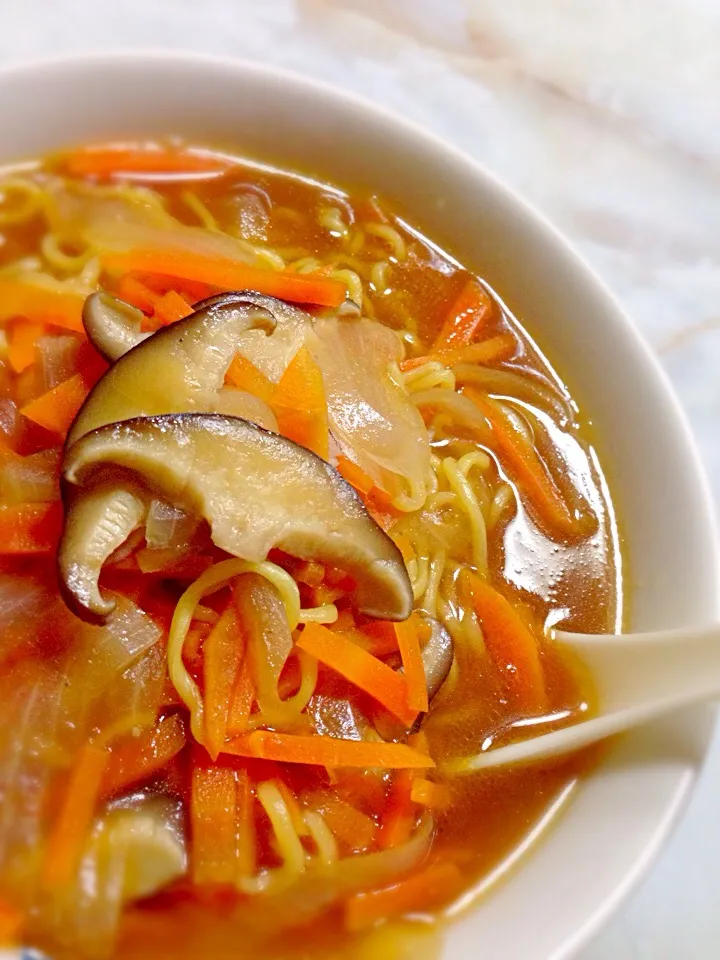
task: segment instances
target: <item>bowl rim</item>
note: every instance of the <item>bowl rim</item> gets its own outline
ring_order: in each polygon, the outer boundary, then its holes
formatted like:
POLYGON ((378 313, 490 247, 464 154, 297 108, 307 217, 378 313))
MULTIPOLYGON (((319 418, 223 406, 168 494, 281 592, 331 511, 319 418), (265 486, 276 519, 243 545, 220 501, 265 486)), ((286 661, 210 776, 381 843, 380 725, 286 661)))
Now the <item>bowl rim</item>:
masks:
MULTIPOLYGON (((140 69, 154 68, 164 64, 213 69, 301 86, 308 92, 338 102, 342 101, 373 118, 384 120, 457 163, 462 164, 474 178, 483 181, 518 210, 523 219, 533 221, 570 262, 580 281, 609 306, 639 355, 649 377, 653 377, 664 395, 667 416, 672 418, 689 460, 687 473, 692 476, 698 497, 698 510, 705 519, 706 537, 703 546, 712 567, 712 576, 717 583, 713 600, 715 618, 720 620, 720 535, 718 516, 707 473, 687 417, 668 375, 647 341, 608 284, 568 238, 543 211, 474 156, 429 128, 353 91, 293 69, 257 61, 251 58, 201 53, 191 48, 164 49, 142 46, 106 51, 70 53, 45 57, 23 58, 0 67, 0 86, 46 71, 86 71, 128 67, 140 69)), ((678 784, 650 840, 630 868, 619 878, 615 887, 559 946, 552 956, 552 960, 569 960, 598 933, 641 882, 680 820, 707 760, 713 729, 709 724, 702 745, 702 758, 678 784)), ((16 960, 18 954, 0 949, 0 960, 16 960)), ((472 906, 457 919, 465 918, 476 909, 472 906)), ((715 716, 717 707, 708 708, 715 716)))

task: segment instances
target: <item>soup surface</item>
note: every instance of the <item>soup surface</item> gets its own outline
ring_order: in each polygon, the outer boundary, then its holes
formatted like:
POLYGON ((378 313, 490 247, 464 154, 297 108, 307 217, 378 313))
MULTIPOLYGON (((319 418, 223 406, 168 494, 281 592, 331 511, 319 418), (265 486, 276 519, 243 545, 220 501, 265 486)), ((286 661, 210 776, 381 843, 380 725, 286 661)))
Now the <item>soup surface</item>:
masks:
POLYGON ((578 408, 538 347, 488 286, 395 214, 384 200, 202 147, 169 142, 90 146, 3 171, 0 194, 0 938, 40 947, 56 958, 367 957, 433 956, 437 925, 494 881, 532 831, 569 796, 586 760, 579 758, 504 773, 471 773, 472 757, 494 746, 571 723, 593 704, 580 667, 564 661, 547 637, 548 627, 607 632, 619 625, 621 570, 614 513, 578 408))

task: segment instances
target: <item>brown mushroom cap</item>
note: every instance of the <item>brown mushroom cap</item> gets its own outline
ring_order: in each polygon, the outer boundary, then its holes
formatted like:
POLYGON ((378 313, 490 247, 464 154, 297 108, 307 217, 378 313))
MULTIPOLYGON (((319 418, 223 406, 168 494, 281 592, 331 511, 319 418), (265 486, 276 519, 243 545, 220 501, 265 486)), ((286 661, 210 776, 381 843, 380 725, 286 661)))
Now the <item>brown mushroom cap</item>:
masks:
MULTIPOLYGON (((231 554, 250 560, 263 560, 274 546, 303 559, 313 558, 345 569, 355 581, 354 601, 360 611, 372 616, 402 621, 412 612, 413 595, 402 557, 394 544, 371 518, 354 490, 334 468, 305 448, 242 419, 215 414, 181 413, 161 416, 141 417, 104 425, 83 436, 67 450, 63 470, 65 483, 74 488, 92 487, 98 482, 127 477, 169 501, 208 520, 214 544, 231 554)), ((95 560, 82 551, 82 536, 76 534, 75 581, 83 583, 82 568, 97 583, 95 560)))
MULTIPOLYGON (((213 411, 224 381, 225 373, 236 352, 239 335, 254 327, 260 327, 271 333, 276 323, 272 308, 279 301, 250 292, 239 292, 214 297, 199 305, 192 315, 158 331, 123 354, 91 391, 70 429, 67 441, 68 448, 82 435, 100 426, 139 416, 191 411, 213 411)), ((116 308, 113 322, 105 332, 115 351, 128 342, 128 328, 118 316, 123 312, 116 308)), ((97 310, 107 301, 93 301, 97 310)))

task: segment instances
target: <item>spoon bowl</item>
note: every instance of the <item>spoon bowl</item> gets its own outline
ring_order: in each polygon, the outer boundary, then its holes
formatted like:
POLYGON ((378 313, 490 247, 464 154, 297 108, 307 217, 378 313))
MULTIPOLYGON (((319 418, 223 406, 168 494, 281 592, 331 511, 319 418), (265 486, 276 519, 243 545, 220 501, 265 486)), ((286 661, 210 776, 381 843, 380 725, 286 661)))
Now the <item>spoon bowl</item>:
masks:
POLYGON ((720 698, 720 625, 712 624, 706 627, 621 635, 593 635, 555 631, 552 638, 556 644, 581 660, 592 676, 599 704, 598 712, 573 725, 494 749, 490 748, 473 756, 454 759, 443 766, 447 772, 468 773, 515 764, 523 764, 575 751, 690 705, 720 698))

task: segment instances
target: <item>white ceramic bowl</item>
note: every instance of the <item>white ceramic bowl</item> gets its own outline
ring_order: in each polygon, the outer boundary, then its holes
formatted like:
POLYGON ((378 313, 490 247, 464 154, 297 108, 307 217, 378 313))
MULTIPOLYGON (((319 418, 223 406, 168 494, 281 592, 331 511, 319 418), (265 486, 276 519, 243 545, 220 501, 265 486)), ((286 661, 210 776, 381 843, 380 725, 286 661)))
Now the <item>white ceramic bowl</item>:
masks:
MULTIPOLYGON (((135 53, 32 64, 0 73, 0 162, 33 156, 59 146, 109 137, 173 134, 235 145, 239 151, 346 185, 367 187, 389 198, 408 219, 490 282, 539 341, 596 425, 599 449, 622 523, 630 564, 626 587, 629 628, 638 630, 697 623, 717 619, 719 573, 710 503, 699 461, 674 397, 652 354, 599 280, 541 216, 469 158, 425 132, 358 98, 305 79, 248 63, 174 55, 135 53)), ((449 930, 445 955, 455 960, 485 957, 507 960, 559 960, 571 957, 602 923, 643 874, 682 809, 706 752, 713 716, 709 709, 696 709, 628 736, 581 786, 554 828, 473 911, 462 916, 449 930)))

